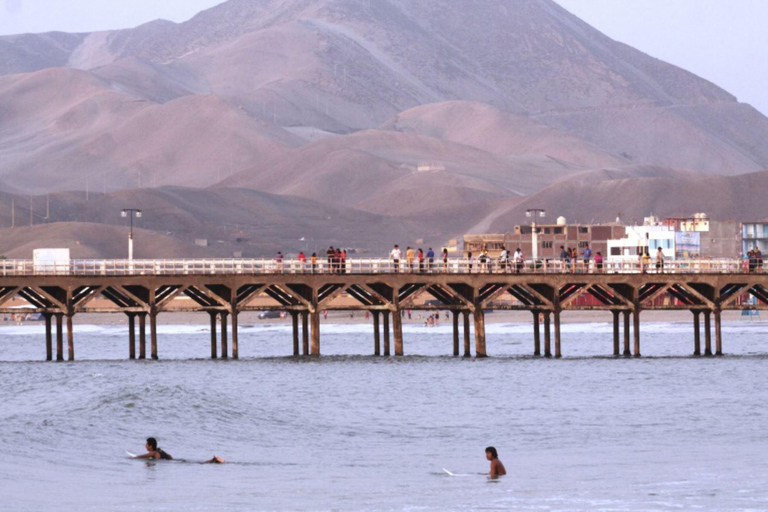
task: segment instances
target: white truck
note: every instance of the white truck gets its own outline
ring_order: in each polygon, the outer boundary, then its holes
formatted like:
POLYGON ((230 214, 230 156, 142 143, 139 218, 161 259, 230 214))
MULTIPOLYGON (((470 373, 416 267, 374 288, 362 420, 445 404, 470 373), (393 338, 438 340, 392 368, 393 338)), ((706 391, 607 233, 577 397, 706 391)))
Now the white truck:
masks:
POLYGON ((33 252, 33 260, 34 270, 36 274, 56 274, 69 272, 70 262, 70 250, 67 248, 45 248, 43 249, 35 249, 33 252))

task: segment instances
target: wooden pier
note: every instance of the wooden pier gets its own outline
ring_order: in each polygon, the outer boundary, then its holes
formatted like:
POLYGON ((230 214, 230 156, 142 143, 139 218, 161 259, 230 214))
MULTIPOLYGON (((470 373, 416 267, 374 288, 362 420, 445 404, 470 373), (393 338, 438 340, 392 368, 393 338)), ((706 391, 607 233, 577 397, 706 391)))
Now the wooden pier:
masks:
POLYGON ((28 261, 0 262, 0 313, 41 313, 45 321, 45 359, 64 361, 64 332, 67 340, 66 360, 75 360, 74 318, 80 313, 125 313, 129 324, 128 355, 129 359, 159 359, 157 325, 161 315, 176 312, 208 313, 211 327, 211 358, 239 358, 238 315, 251 311, 284 311, 291 316, 292 350, 292 355, 317 356, 321 354, 321 311, 369 311, 372 317, 372 355, 401 356, 406 353, 401 319, 405 310, 451 311, 453 328, 452 355, 472 356, 471 323, 474 328, 474 356, 486 358, 485 312, 489 310, 524 310, 532 312, 533 330, 532 355, 562 357, 561 317, 571 310, 603 310, 612 314, 613 338, 606 341, 614 356, 641 356, 641 313, 646 310, 687 310, 693 314, 693 355, 723 355, 721 316, 725 310, 768 309, 768 273, 744 271, 739 260, 690 262, 669 265, 663 273, 634 266, 570 266, 550 261, 546 267, 528 262, 520 274, 505 266, 470 267, 470 262, 458 261, 425 267, 423 271, 383 260, 358 260, 346 262, 342 268, 324 263, 314 269, 297 261, 245 260, 106 261, 72 262, 64 267, 42 268, 28 261), (701 320, 704 324, 704 348, 701 344, 701 320))

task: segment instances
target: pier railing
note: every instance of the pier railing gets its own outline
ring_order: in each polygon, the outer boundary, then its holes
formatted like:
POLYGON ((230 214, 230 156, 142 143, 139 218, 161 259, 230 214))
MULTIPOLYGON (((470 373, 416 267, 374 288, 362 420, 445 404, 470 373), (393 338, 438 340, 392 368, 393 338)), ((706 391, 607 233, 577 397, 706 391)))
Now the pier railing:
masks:
POLYGON ((156 260, 76 260, 43 263, 30 260, 0 260, 0 275, 8 277, 42 275, 73 276, 212 275, 308 274, 389 274, 393 273, 468 274, 490 273, 497 274, 521 274, 624 273, 628 274, 653 273, 687 274, 708 273, 764 273, 763 265, 749 265, 747 261, 739 259, 693 259, 666 261, 661 269, 657 267, 655 262, 645 265, 638 261, 609 262, 597 263, 593 260, 588 261, 536 260, 515 261, 450 259, 446 262, 439 260, 423 262, 372 258, 368 259, 348 259, 342 262, 338 261, 318 260, 316 264, 290 259, 280 261, 273 259, 178 259, 156 260))

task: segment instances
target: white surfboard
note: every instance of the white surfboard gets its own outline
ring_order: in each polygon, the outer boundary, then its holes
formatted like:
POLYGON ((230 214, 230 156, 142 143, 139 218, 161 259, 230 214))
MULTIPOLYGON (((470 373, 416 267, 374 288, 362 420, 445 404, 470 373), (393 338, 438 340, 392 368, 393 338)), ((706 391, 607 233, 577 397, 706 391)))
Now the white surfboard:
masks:
POLYGON ((442 468, 445 473, 446 473, 450 476, 455 476, 455 474, 445 468, 442 468))
POLYGON ((126 454, 131 458, 136 458, 137 456, 137 455, 130 452, 126 450, 126 454))

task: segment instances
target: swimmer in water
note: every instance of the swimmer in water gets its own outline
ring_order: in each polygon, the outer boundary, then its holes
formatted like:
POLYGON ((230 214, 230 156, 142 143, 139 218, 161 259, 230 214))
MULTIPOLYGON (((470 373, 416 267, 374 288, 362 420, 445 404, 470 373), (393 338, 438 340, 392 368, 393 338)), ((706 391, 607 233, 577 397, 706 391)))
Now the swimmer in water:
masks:
POLYGON ((217 455, 214 455, 212 459, 202 462, 204 464, 223 464, 227 462, 221 457, 217 455))
POLYGON ((146 445, 147 453, 142 455, 136 456, 135 459, 143 459, 166 460, 173 460, 173 457, 162 449, 158 448, 156 439, 152 437, 146 439, 146 445))
POLYGON ((486 448, 485 451, 487 460, 491 461, 490 468, 490 477, 495 478, 506 475, 506 471, 504 466, 502 462, 498 459, 498 454, 496 449, 492 446, 486 448))

